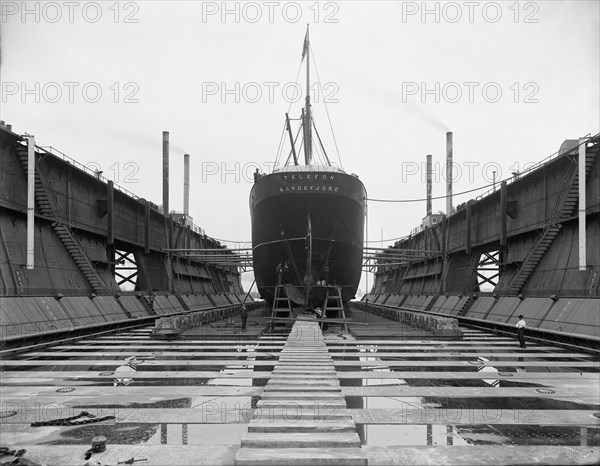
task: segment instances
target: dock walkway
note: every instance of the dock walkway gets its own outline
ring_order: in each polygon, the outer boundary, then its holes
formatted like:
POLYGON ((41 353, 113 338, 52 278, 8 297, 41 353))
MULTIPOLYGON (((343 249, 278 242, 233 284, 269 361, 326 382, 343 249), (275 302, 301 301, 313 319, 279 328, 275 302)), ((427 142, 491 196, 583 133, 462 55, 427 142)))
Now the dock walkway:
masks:
POLYGON ((301 464, 322 465, 367 465, 367 459, 350 412, 347 408, 335 367, 319 326, 316 322, 296 321, 281 352, 279 359, 265 388, 253 417, 249 424, 248 432, 244 437, 235 458, 235 465, 294 465, 301 464))

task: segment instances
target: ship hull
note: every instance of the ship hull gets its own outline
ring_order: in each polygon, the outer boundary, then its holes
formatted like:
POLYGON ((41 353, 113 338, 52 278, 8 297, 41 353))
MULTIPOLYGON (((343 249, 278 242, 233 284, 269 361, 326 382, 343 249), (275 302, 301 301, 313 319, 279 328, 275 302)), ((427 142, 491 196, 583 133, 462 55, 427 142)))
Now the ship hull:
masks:
POLYGON ((325 167, 304 167, 304 170, 285 171, 263 176, 256 181, 250 196, 250 205, 252 224, 253 265, 257 286, 262 298, 272 303, 279 278, 276 270, 279 263, 290 262, 289 272, 283 274, 282 281, 296 287, 298 291, 294 296, 304 296, 304 301, 295 298, 296 304, 306 304, 311 307, 322 306, 325 292, 324 283, 341 287, 343 302, 354 298, 361 277, 366 193, 363 183, 355 176, 338 171, 327 171, 325 167), (306 302, 307 287, 311 290, 306 302))

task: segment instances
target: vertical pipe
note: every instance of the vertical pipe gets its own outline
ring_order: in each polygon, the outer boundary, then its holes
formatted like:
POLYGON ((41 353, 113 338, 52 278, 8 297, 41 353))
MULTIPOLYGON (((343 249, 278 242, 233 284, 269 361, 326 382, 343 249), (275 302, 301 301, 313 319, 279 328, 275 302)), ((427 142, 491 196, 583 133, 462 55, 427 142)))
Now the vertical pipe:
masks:
POLYGON ((441 243, 441 254, 445 259, 447 247, 447 242, 448 224, 449 220, 447 216, 442 220, 441 235, 442 238, 441 243))
POLYGON ((546 223, 548 219, 548 206, 549 202, 548 197, 548 179, 547 172, 545 169, 543 172, 543 188, 544 210, 544 223, 546 223))
MULTIPOLYGON (((166 245, 166 249, 174 249, 174 228, 173 219, 169 214, 165 219, 166 239, 165 243, 166 245)), ((168 251, 166 257, 166 267, 168 286, 168 290, 171 294, 174 290, 173 275, 173 270, 172 263, 173 255, 172 251, 168 251)))
POLYGON ((66 200, 67 220, 69 225, 73 224, 71 223, 71 214, 72 210, 71 206, 72 200, 72 188, 71 184, 72 172, 71 170, 73 166, 69 164, 67 169, 66 186, 66 200))
POLYGON ((471 203, 467 201, 466 208, 466 254, 469 255, 471 254, 471 242, 472 244, 471 235, 471 228, 472 220, 471 203))
POLYGON ((184 154, 184 214, 189 217, 189 195, 190 173, 190 162, 189 158, 190 158, 189 154, 184 154))
POLYGON ((429 216, 432 214, 432 155, 428 154, 426 157, 426 196, 427 200, 426 207, 426 215, 429 216))
MULTIPOLYGON (((366 270, 365 279, 365 294, 370 294, 369 285, 369 275, 371 272, 371 259, 367 259, 365 262, 367 266, 366 270)), ((365 201, 365 241, 364 246, 367 247, 369 246, 368 235, 368 204, 366 200, 365 201)), ((366 299, 366 305, 368 309, 368 295, 366 299)))
POLYGON ((163 142, 162 146, 163 160, 163 212, 165 216, 169 216, 169 132, 163 130, 163 142))
POLYGON ((108 260, 111 265, 109 266, 114 274, 115 268, 115 258, 114 235, 114 183, 112 180, 108 180, 107 187, 107 248, 108 260))
POLYGON ((107 187, 107 245, 114 245, 114 183, 112 180, 108 180, 107 187))
MULTIPOLYGON (((169 249, 172 248, 171 242, 172 238, 172 225, 169 206, 169 132, 163 130, 163 213, 165 217, 165 249, 169 249)), ((166 258, 166 268, 168 284, 168 291, 173 292, 172 273, 172 265, 171 261, 172 253, 169 251, 166 258)))
POLYGON ((507 246, 507 182, 502 180, 500 191, 500 245, 502 248, 507 246))
MULTIPOLYGON (((176 246, 176 241, 174 233, 174 223, 173 219, 170 215, 166 220, 167 220, 168 237, 167 248, 170 249, 174 249, 176 246)), ((172 252, 171 253, 170 250, 168 254, 170 258, 172 256, 172 252)))
POLYGON ((144 221, 144 253, 149 255, 150 251, 150 219, 151 213, 150 206, 150 202, 146 200, 144 208, 145 208, 144 221))
POLYGON ((34 268, 34 253, 35 249, 34 240, 35 204, 35 140, 33 135, 27 135, 28 147, 28 159, 27 182, 27 261, 26 268, 29 270, 34 268))
POLYGON ((450 215, 452 211, 453 179, 453 132, 447 132, 446 135, 446 194, 446 215, 450 215))
POLYGON ((578 186, 579 194, 579 271, 586 271, 586 189, 586 139, 580 137, 579 141, 578 164, 578 172, 579 182, 578 186))

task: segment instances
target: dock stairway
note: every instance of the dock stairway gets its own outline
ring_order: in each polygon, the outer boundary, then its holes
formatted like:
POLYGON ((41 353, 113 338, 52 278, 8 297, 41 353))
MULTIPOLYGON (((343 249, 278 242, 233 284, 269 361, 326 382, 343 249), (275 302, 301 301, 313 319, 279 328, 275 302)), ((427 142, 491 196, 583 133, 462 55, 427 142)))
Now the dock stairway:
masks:
MULTIPOLYGON (((95 294, 106 294, 106 287, 102 279, 96 272, 88 257, 68 226, 58 221, 54 207, 40 176, 40 170, 35 169, 35 201, 38 207, 39 213, 51 221, 51 225, 55 233, 85 278, 95 294)), ((20 164, 26 176, 28 172, 28 148, 20 144, 15 144, 14 149, 20 164)), ((57 205, 56 198, 53 202, 57 205)))
POLYGON ((271 311, 270 322, 268 327, 272 333, 275 330, 276 326, 282 327, 286 327, 285 324, 281 325, 281 323, 276 320, 282 318, 287 318, 292 316, 293 307, 286 290, 286 286, 280 284, 275 286, 275 294, 271 311))
MULTIPOLYGON (((576 163, 573 168, 573 173, 570 178, 570 182, 566 181, 563 191, 559 197, 553 223, 546 226, 537 242, 533 246, 524 260, 520 268, 511 281, 508 290, 509 294, 514 295, 518 295, 527 281, 558 235, 561 227, 560 224, 574 216, 578 207, 579 185, 578 167, 576 163)), ((585 177, 588 178, 598 154, 595 150, 586 154, 585 177)))
POLYGON ((329 353, 319 326, 316 321, 296 321, 274 367, 272 375, 264 389, 254 414, 235 457, 235 466, 262 465, 284 466, 293 465, 367 465, 367 456, 361 445, 354 422, 343 395, 332 357, 329 353))
MULTIPOLYGON (((346 319, 344 306, 343 304, 341 292, 341 287, 337 286, 327 286, 326 292, 323 304, 323 318, 346 319)), ((343 322, 340 322, 340 331, 348 333, 347 323, 343 322)))

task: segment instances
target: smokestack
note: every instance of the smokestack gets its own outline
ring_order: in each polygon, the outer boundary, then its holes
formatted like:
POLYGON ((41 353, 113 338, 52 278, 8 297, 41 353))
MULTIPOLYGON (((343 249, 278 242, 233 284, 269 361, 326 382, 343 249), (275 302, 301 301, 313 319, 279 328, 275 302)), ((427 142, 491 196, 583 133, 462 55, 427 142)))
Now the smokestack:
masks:
POLYGON ((427 216, 430 216, 432 213, 432 155, 428 154, 426 157, 426 194, 427 202, 426 204, 427 216))
POLYGON ((169 131, 163 131, 163 212, 165 215, 169 215, 169 131))
POLYGON ((189 173, 190 167, 189 154, 184 154, 184 201, 183 199, 184 207, 184 214, 189 217, 189 178, 190 174, 189 173))
POLYGON ((452 211, 452 183, 453 177, 452 173, 453 161, 453 132, 446 132, 446 153, 447 157, 446 164, 446 179, 447 183, 446 192, 446 215, 450 215, 452 211))

